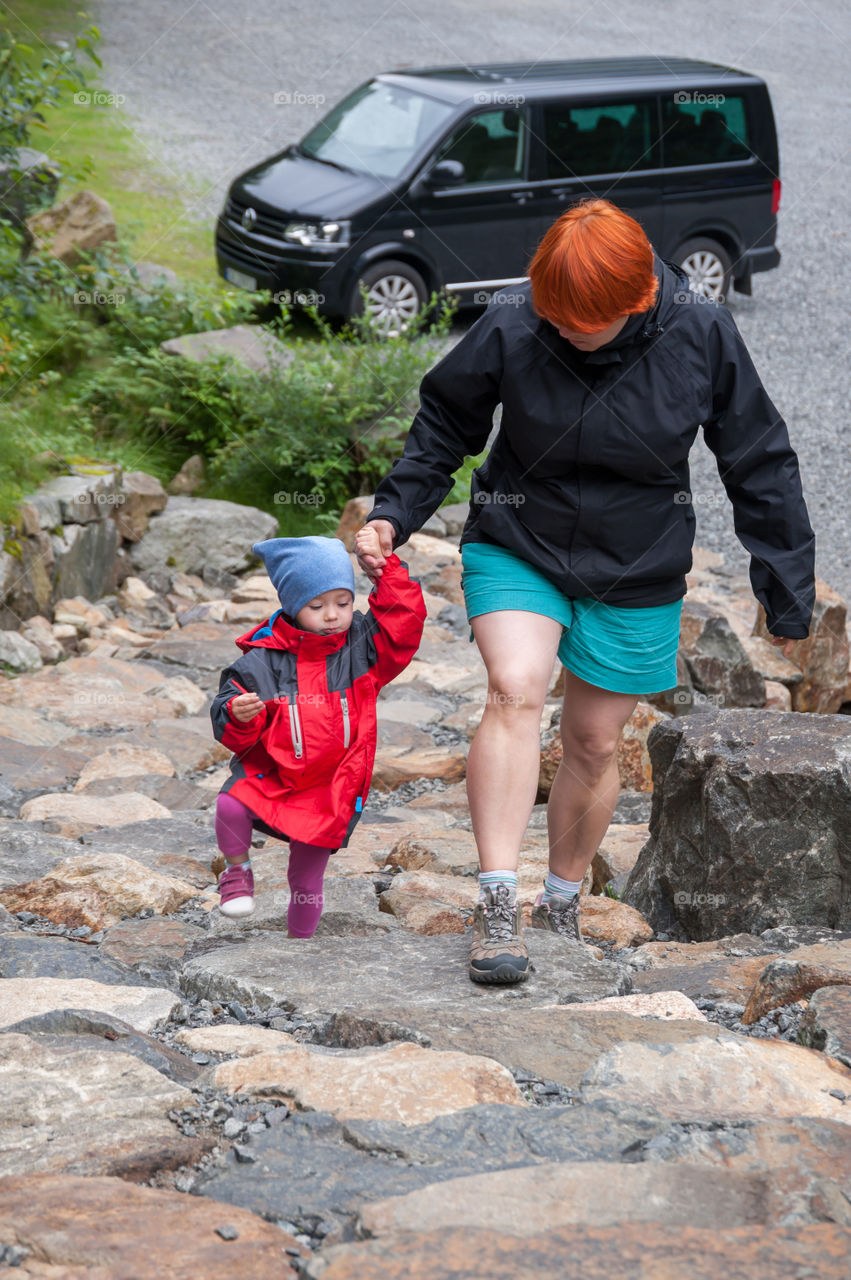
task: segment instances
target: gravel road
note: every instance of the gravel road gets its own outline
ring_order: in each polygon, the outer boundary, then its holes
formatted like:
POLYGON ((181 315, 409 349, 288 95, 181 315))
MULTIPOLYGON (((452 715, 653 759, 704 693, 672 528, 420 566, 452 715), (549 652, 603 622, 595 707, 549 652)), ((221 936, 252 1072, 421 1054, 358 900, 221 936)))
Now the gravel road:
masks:
MULTIPOLYGON (((849 437, 848 347, 851 100, 846 90, 851 24, 836 0, 756 0, 750 7, 733 0, 672 5, 666 0, 595 0, 538 0, 453 3, 435 0, 423 10, 403 0, 361 0, 355 5, 322 2, 310 7, 287 0, 96 0, 92 12, 103 33, 104 85, 127 98, 123 109, 137 125, 139 137, 159 163, 184 183, 188 211, 212 224, 230 180, 245 168, 299 137, 339 98, 371 74, 405 65, 653 53, 696 57, 742 67, 765 76, 772 94, 780 141, 783 190, 778 241, 784 258, 779 270, 755 277, 753 298, 734 295, 730 306, 798 452, 810 517, 817 534, 817 573, 851 601, 851 542, 848 493, 851 468, 849 437), (273 105, 275 93, 291 95, 286 105, 273 105)), ((699 544, 725 553, 732 567, 746 570, 747 557, 738 541, 711 453, 698 441, 691 457, 699 544)))

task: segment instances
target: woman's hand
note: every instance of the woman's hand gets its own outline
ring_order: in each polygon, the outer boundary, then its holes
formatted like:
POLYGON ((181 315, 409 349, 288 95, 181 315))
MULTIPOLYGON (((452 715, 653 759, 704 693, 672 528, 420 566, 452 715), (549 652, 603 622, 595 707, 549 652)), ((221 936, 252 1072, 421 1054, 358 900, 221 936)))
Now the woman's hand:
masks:
POLYGON ((373 584, 381 578, 386 558, 392 553, 395 529, 391 522, 381 519, 377 519, 362 526, 355 534, 355 553, 359 565, 373 584))
POLYGON ((259 714, 263 712, 265 704, 256 693, 251 692, 239 695, 233 699, 230 705, 230 711, 232 716, 241 723, 246 723, 259 714))
POLYGON ((773 636, 769 636, 771 643, 778 647, 782 647, 782 653, 785 658, 789 659, 795 645, 799 642, 794 639, 773 636))

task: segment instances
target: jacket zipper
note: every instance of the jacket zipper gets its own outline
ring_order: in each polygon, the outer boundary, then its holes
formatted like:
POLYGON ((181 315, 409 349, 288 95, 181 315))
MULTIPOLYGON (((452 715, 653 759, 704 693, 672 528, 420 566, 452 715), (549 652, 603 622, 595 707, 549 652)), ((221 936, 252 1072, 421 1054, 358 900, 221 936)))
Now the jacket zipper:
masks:
MULTIPOLYGON (((292 739, 296 758, 301 758, 303 754, 303 745, 301 727, 297 703, 288 697, 288 706, 292 739)), ((293 696, 296 700, 298 695, 293 696)))
POLYGON ((344 747, 348 747, 350 742, 350 727, 349 710, 347 698, 345 691, 341 691, 340 695, 343 714, 344 734, 344 747))

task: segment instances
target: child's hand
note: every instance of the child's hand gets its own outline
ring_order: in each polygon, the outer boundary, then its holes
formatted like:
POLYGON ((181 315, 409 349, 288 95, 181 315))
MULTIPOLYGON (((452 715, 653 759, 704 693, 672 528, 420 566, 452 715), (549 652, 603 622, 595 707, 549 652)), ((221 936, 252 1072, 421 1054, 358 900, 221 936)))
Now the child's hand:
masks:
POLYGON ((234 698, 230 705, 230 711, 234 718, 242 723, 248 722, 263 711, 265 705, 256 693, 245 693, 234 698))
POLYGON ((395 530, 388 521, 377 520, 364 525, 354 534, 355 553, 359 563, 369 579, 374 583, 380 578, 387 554, 391 554, 395 530), (382 539, 385 544, 382 548, 382 539))

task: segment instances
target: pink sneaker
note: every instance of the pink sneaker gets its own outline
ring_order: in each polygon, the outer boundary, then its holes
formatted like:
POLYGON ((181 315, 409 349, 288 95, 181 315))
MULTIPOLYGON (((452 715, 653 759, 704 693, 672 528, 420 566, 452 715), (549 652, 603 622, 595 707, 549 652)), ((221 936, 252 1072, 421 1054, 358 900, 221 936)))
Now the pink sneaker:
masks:
POLYGON ((226 916, 242 916, 251 914, 254 910, 254 882, 251 867, 245 864, 228 865, 219 878, 218 885, 220 896, 220 911, 226 916))

